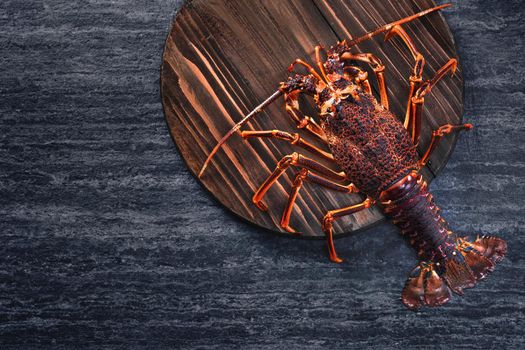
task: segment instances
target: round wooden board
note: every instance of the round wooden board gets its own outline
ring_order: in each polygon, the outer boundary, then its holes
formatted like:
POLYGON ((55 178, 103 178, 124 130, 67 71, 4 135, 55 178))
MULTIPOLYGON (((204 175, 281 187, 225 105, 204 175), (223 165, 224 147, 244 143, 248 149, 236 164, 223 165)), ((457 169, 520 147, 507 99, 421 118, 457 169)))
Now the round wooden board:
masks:
MULTIPOLYGON (((171 134, 190 170, 196 175, 210 151, 224 134, 248 112, 269 96, 287 76, 287 67, 297 57, 313 62, 313 47, 318 44, 329 46, 350 35, 356 37, 380 26, 434 6, 434 1, 392 0, 194 0, 186 4, 176 17, 166 42, 161 73, 162 102, 171 134)), ((205 173, 199 180, 222 204, 241 217, 264 228, 280 232, 279 224, 295 172, 291 170, 269 191, 265 199, 270 208, 268 212, 260 212, 250 200, 254 192, 275 167, 278 160, 297 149, 283 141, 263 139, 246 141, 235 134, 217 154, 205 173)), ((399 116, 404 116, 408 91, 408 79, 414 62, 407 48, 397 38, 385 43, 381 35, 356 47, 355 52, 371 52, 380 57, 387 67, 386 75, 392 111, 399 116)), ((457 57, 452 35, 441 14, 433 13, 403 26, 427 60, 424 78, 429 78, 451 57, 457 57)), ((291 223, 305 237, 323 237, 319 220, 327 211, 361 201, 361 195, 343 195, 306 183, 297 200, 291 223)), ((460 67, 455 77, 445 77, 427 99, 419 151, 423 152, 429 141, 432 130, 445 123, 461 123, 463 107, 463 81, 460 67)), ((267 130, 276 129, 295 132, 295 127, 285 112, 280 99, 245 126, 244 130, 267 130)), ((379 208, 372 208, 338 221, 335 227, 338 236, 371 226, 384 218, 379 208)), ((424 174, 429 182, 442 169, 454 148, 455 138, 451 136, 443 141, 435 152, 424 174)))

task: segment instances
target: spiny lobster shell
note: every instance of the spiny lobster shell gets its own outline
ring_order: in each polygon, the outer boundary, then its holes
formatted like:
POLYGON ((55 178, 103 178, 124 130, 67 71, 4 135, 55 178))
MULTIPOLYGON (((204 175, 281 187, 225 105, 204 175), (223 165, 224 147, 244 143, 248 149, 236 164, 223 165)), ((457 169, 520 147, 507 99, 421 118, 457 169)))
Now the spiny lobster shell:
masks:
POLYGON ((415 168, 419 157, 410 136, 397 117, 377 103, 373 96, 360 92, 358 101, 351 98, 342 101, 336 108, 337 112, 325 118, 322 125, 328 138, 330 149, 339 166, 349 175, 350 179, 362 192, 374 197, 415 168))

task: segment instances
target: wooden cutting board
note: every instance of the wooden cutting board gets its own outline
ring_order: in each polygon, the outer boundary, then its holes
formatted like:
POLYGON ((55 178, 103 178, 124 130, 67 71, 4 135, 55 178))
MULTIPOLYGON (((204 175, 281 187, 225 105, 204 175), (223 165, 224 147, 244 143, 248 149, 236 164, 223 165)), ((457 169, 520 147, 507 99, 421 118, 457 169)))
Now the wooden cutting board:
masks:
MULTIPOLYGON (((165 47, 161 73, 162 102, 171 135, 192 173, 197 174, 207 156, 220 138, 248 112, 269 96, 288 75, 287 68, 296 57, 313 62, 314 46, 320 44, 328 47, 345 38, 358 36, 386 24, 436 5, 432 0, 386 0, 195 0, 187 3, 174 19, 165 47)), ((243 140, 237 133, 224 145, 199 181, 223 205, 239 216, 261 227, 280 232, 279 224, 296 170, 292 169, 269 191, 265 199, 270 208, 268 212, 260 212, 251 201, 252 194, 271 172, 281 158, 297 149, 283 141, 264 139, 243 140)), ((357 46, 354 51, 375 53, 385 63, 391 110, 400 117, 405 115, 409 78, 414 60, 408 50, 398 38, 385 43, 382 35, 357 46)), ((457 58, 453 37, 441 13, 433 13, 403 26, 427 60, 424 78, 429 78, 451 57, 457 58)), ((302 233, 302 237, 323 237, 320 220, 328 210, 339 208, 361 201, 361 196, 336 193, 307 183, 300 192, 290 224, 302 233)), ((423 152, 428 144, 432 130, 445 123, 461 123, 463 107, 463 80, 460 67, 455 77, 446 76, 427 97, 419 152, 423 152)), ((244 127, 245 130, 281 130, 297 132, 284 110, 284 101, 278 100, 244 127)), ((368 227, 385 219, 378 208, 371 208, 336 222, 336 237, 368 227)), ((454 147, 456 136, 450 136, 441 143, 424 173, 430 182, 445 165, 454 147)), ((315 115, 310 102, 304 100, 304 109, 315 115)))

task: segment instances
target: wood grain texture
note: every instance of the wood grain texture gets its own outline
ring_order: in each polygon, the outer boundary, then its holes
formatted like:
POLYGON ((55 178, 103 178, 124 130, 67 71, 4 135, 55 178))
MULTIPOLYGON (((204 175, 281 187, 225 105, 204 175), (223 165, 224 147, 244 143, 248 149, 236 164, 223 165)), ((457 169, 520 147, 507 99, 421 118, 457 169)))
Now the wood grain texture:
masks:
POLYGON ((443 13, 457 41, 465 82, 465 119, 476 127, 460 139, 446 168, 431 185, 435 200, 454 229, 460 234, 497 234, 509 242, 508 256, 488 279, 441 308, 409 313, 399 299, 405 278, 417 261, 413 250, 403 241, 394 225, 386 224, 336 241, 339 254, 348 261, 339 266, 328 262, 324 242, 282 238, 240 220, 211 198, 192 176, 170 138, 162 110, 159 86, 159 69, 166 36, 181 0, 101 0, 79 1, 8 0, 0 2, 0 272, 0 346, 1 350, 40 349, 387 349, 525 349, 525 200, 525 133, 523 118, 525 114, 524 3, 520 0, 460 0, 443 13))
MULTIPOLYGON (((387 2, 378 0, 343 1, 339 0, 292 1, 196 0, 184 7, 175 19, 165 47, 161 77, 162 95, 165 113, 173 138, 192 172, 196 174, 217 142, 235 123, 272 93, 288 74, 286 69, 294 59, 300 57, 314 63, 313 48, 319 43, 329 46, 344 38, 356 37, 380 26, 434 6, 434 2, 408 0, 387 2)), ((280 140, 258 139, 247 141, 235 134, 218 153, 200 181, 221 203, 241 217, 264 228, 278 231, 281 217, 296 170, 289 170, 264 198, 271 210, 262 213, 252 204, 251 197, 282 157, 295 151, 311 156, 308 152, 296 148, 280 140)), ((380 36, 357 47, 354 52, 371 52, 381 58, 387 67, 387 80, 392 111, 399 116, 404 116, 408 91, 408 76, 412 73, 413 57, 397 38, 386 44, 380 36)), ((361 195, 338 193, 309 184, 300 191, 290 225, 308 237, 323 237, 320 220, 328 210, 344 207, 362 201, 361 195)), ((442 17, 436 13, 404 26, 428 61, 424 78, 429 78, 451 57, 457 57, 452 36, 442 17)), ((433 130, 446 123, 460 123, 462 119, 462 77, 460 69, 454 78, 446 77, 427 99, 420 150, 423 154, 433 130)), ((296 131, 295 127, 284 111, 283 101, 279 100, 246 126, 245 130, 277 130, 296 131)), ((383 219, 381 211, 374 207, 342 219, 336 223, 335 232, 340 235, 369 227, 383 219)), ((455 135, 445 139, 436 151, 425 174, 429 181, 441 170, 453 150, 455 135)), ((315 114, 310 102, 305 100, 302 105, 310 116, 315 114)), ((305 135, 308 140, 322 147, 319 143, 305 135)))

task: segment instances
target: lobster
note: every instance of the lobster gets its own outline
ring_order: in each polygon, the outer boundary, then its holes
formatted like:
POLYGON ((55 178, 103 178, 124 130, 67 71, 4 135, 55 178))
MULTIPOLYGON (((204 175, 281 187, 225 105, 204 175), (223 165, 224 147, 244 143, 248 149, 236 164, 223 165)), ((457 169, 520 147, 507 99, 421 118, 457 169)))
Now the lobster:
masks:
POLYGON ((421 157, 418 153, 422 114, 426 95, 448 73, 454 74, 457 67, 456 59, 451 58, 428 80, 423 80, 422 76, 426 60, 401 25, 452 5, 446 4, 431 8, 383 26, 358 38, 341 41, 327 50, 319 45, 315 47, 315 58, 318 71, 305 61, 297 58, 289 67, 290 74, 298 65, 308 69, 308 74, 295 74, 280 84, 278 90, 243 118, 221 139, 210 153, 199 173, 200 178, 214 155, 233 134, 239 131, 243 138, 271 138, 283 140, 308 151, 334 164, 341 171, 336 171, 313 159, 296 152, 282 157, 274 170, 253 195, 253 203, 264 212, 269 208, 263 201, 265 194, 291 166, 299 168, 280 223, 282 228, 291 233, 296 232, 289 224, 296 197, 305 181, 328 189, 345 193, 361 193, 366 197, 361 203, 330 211, 322 218, 322 229, 326 238, 330 260, 338 264, 342 261, 337 255, 333 239, 333 224, 335 220, 375 205, 379 206, 400 230, 408 242, 417 252, 419 262, 409 276, 401 295, 402 302, 409 308, 416 309, 422 306, 439 306, 449 301, 453 292, 461 296, 464 289, 472 287, 494 270, 495 264, 505 258, 507 243, 502 238, 482 236, 472 240, 467 237, 460 237, 450 230, 428 190, 428 185, 420 173, 443 136, 473 128, 472 124, 455 125, 445 124, 432 133, 430 144, 421 157), (385 41, 398 36, 409 50, 415 61, 409 81, 409 92, 406 115, 403 123, 390 111, 385 79, 385 67, 379 58, 370 53, 352 53, 350 48, 381 33, 385 33, 385 41), (300 129, 304 129, 327 146, 330 153, 307 141, 298 134, 278 130, 258 131, 240 130, 244 124, 281 96, 284 96, 286 111, 300 129), (318 121, 303 114, 299 107, 299 94, 313 96, 318 113, 318 121), (359 67, 356 62, 368 65, 373 71, 378 84, 379 100, 373 94, 367 71, 359 67))

